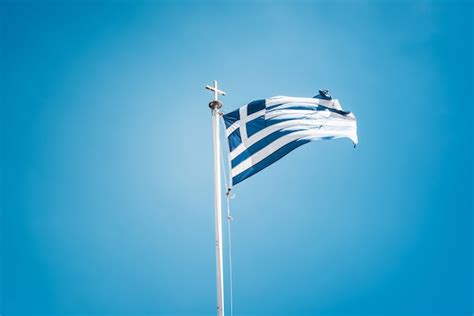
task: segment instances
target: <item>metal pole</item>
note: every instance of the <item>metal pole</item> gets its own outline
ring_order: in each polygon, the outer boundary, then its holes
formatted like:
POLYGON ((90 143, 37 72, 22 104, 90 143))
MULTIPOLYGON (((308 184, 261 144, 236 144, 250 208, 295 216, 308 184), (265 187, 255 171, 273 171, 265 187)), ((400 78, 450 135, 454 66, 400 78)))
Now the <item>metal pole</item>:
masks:
POLYGON ((224 316, 224 290, 223 267, 223 257, 222 234, 222 223, 221 200, 222 193, 221 190, 221 169, 220 162, 221 160, 220 155, 221 151, 220 146, 219 115, 219 110, 222 106, 222 104, 217 98, 217 82, 214 80, 214 99, 209 105, 212 110, 213 147, 214 149, 214 163, 215 201, 214 199, 215 207, 215 230, 216 252, 216 270, 217 292, 217 316, 224 316))

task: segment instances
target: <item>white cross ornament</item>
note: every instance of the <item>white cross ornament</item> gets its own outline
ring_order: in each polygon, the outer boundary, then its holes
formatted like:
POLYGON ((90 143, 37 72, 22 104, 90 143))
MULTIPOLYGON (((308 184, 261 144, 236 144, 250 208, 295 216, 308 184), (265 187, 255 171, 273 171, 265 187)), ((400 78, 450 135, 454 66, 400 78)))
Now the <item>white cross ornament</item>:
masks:
POLYGON ((214 83, 212 87, 208 85, 207 84, 206 89, 210 90, 214 92, 214 101, 217 101, 218 99, 218 93, 224 96, 227 94, 224 91, 220 90, 218 90, 217 86, 217 82, 218 81, 214 80, 214 83))

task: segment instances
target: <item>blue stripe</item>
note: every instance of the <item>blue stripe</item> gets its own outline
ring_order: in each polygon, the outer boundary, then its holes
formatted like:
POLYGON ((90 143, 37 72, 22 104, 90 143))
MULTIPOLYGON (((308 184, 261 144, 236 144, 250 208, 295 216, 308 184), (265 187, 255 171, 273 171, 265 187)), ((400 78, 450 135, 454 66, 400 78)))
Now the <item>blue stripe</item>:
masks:
POLYGON ((266 121, 264 117, 264 115, 261 116, 251 121, 246 124, 247 132, 247 136, 250 137, 253 135, 266 127, 266 121))
POLYGON ((276 104, 271 106, 267 106, 266 109, 268 111, 280 106, 284 104, 288 104, 286 103, 279 103, 281 104, 276 104))
POLYGON ((257 100, 250 102, 247 106, 247 115, 250 115, 254 113, 264 109, 265 107, 265 100, 257 100))
POLYGON ((328 100, 332 100, 332 96, 328 96, 322 95, 320 92, 319 94, 313 97, 314 98, 328 100))
POLYGON ((228 128, 235 122, 239 120, 240 120, 240 116, 239 109, 238 109, 231 112, 224 114, 223 117, 226 127, 227 128, 228 128))
POLYGON ((242 143, 240 131, 240 129, 236 129, 235 131, 231 133, 228 137, 228 142, 230 151, 232 151, 242 143))
POLYGON ((332 108, 325 107, 323 106, 319 106, 322 107, 324 109, 329 111, 335 113, 345 116, 351 113, 350 111, 345 111, 332 108))
MULTIPOLYGON (((281 110, 311 110, 318 111, 316 110, 321 110, 323 109, 318 109, 318 105, 312 105, 298 104, 294 104, 294 105, 287 107, 282 108, 281 110)), ((280 104, 276 106, 267 107, 267 112, 270 112, 279 110, 277 107, 281 106, 286 104, 287 103, 283 104, 280 104)))
POLYGON ((311 141, 309 140, 296 140, 289 143, 277 150, 273 153, 258 163, 232 178, 233 186, 262 170, 280 159, 293 150, 302 145, 311 141))
POLYGON ((278 118, 266 120, 266 127, 268 127, 279 123, 286 122, 294 120, 308 119, 307 118, 303 116, 301 117, 294 118, 288 119, 280 119, 278 118))

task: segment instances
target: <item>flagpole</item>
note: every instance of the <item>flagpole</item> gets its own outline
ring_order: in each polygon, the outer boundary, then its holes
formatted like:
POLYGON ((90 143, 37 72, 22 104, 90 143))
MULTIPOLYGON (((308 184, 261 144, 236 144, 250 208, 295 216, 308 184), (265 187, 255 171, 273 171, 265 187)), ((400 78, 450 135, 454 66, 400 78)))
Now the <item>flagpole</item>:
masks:
POLYGON ((215 207, 215 231, 216 253, 216 270, 217 292, 217 316, 224 316, 224 290, 223 267, 222 227, 222 221, 221 198, 222 194, 221 189, 221 167, 220 165, 221 159, 219 118, 220 114, 219 110, 222 106, 222 102, 218 100, 218 94, 226 95, 224 94, 226 93, 217 89, 217 81, 214 81, 213 87, 207 86, 205 88, 214 92, 214 100, 209 103, 212 113, 213 146, 214 152, 214 183, 215 197, 214 201, 215 207))

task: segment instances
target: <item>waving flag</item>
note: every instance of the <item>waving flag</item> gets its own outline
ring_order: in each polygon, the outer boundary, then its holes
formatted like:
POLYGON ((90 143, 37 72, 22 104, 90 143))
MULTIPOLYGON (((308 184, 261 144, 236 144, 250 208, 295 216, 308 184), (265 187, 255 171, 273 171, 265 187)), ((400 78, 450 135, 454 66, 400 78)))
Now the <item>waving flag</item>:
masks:
POLYGON ((267 99, 253 101, 223 116, 226 128, 226 136, 228 140, 232 182, 234 185, 262 170, 278 160, 296 148, 310 141, 340 138, 349 138, 355 146, 358 141, 356 119, 353 113, 344 111, 337 99, 332 99, 327 90, 320 90, 320 94, 312 98, 278 96, 267 99))

